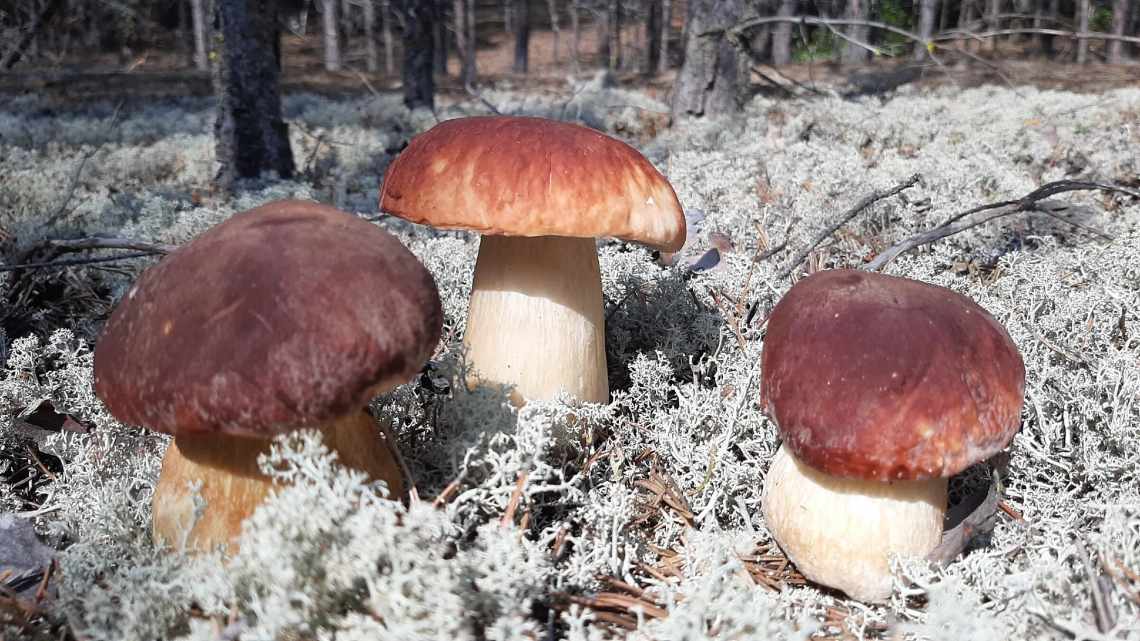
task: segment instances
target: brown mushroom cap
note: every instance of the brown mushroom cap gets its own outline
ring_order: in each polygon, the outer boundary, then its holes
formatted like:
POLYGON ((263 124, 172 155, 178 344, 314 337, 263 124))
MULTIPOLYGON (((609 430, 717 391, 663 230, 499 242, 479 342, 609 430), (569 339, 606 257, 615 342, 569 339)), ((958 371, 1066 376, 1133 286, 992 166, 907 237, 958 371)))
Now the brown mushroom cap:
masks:
POLYGON ((391 387, 416 375, 439 339, 442 319, 439 297, 431 275, 396 238, 360 218, 311 202, 277 201, 235 216, 203 233, 142 274, 108 319, 94 356, 95 391, 118 420, 173 434, 212 432, 265 436, 319 423, 361 409, 379 387, 391 387))
POLYGON ((380 209, 410 221, 440 228, 473 230, 486 234, 521 236, 615 237, 646 244, 665 251, 677 251, 685 241, 685 223, 682 208, 669 182, 640 153, 628 145, 589 128, 542 118, 498 116, 464 118, 446 121, 413 139, 387 170, 381 190, 380 209))
POLYGON ((774 308, 769 319, 762 361, 761 403, 777 422, 786 446, 804 463, 833 476, 871 480, 924 479, 950 476, 1006 447, 1020 425, 1025 372, 1020 354, 1004 328, 972 300, 950 290, 911 280, 855 270, 831 270, 813 274, 794 285, 774 308))

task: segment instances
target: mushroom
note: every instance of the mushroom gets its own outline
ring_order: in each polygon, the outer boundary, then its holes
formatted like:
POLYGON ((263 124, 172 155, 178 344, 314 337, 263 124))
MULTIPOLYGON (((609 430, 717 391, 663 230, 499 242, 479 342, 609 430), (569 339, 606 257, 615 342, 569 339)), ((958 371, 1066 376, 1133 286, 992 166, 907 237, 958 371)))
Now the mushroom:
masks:
POLYGON ((387 169, 381 190, 380 209, 410 221, 446 229, 467 229, 482 233, 470 300, 464 340, 474 379, 515 386, 514 403, 529 399, 550 399, 562 390, 581 400, 604 403, 609 399, 601 285, 595 237, 611 236, 647 244, 665 251, 677 251, 686 239, 683 212, 671 185, 638 151, 619 141, 582 126, 530 117, 472 117, 446 121, 415 138, 387 169))
POLYGON ((154 494, 154 540, 195 551, 233 544, 244 519, 261 503, 273 485, 258 469, 257 456, 268 451, 273 436, 299 428, 317 428, 343 464, 386 482, 393 496, 401 494, 403 481, 392 450, 379 437, 376 424, 365 408, 369 400, 416 375, 439 339, 443 314, 432 276, 396 238, 360 218, 312 202, 278 201, 237 215, 198 236, 143 273, 113 311, 94 352, 95 391, 116 419, 173 435, 154 494), (206 502, 205 512, 196 516, 192 484, 206 502))
POLYGON ((947 478, 1007 447, 1019 427, 1025 372, 1021 356, 1004 328, 976 303, 954 291, 911 280, 855 270, 834 270, 815 273, 794 285, 774 308, 769 319, 762 358, 761 406, 774 418, 783 440, 764 482, 763 509, 769 531, 805 577, 865 602, 883 602, 891 595, 890 555, 927 556, 941 540, 947 501, 947 478))

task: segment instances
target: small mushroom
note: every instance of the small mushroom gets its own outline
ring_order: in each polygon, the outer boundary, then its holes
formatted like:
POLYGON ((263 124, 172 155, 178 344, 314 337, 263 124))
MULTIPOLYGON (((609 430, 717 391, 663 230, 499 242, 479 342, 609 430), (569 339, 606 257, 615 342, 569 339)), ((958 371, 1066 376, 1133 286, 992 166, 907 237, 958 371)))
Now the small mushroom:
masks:
POLYGON ((393 496, 402 494, 403 481, 389 444, 385 444, 366 408, 369 399, 415 376, 439 339, 442 319, 439 297, 432 276, 393 236, 357 217, 311 202, 279 201, 236 215, 197 237, 142 274, 110 316, 95 351, 95 391, 118 420, 175 435, 165 457, 154 496, 154 536, 156 541, 196 551, 233 544, 246 517, 261 503, 273 485, 258 469, 257 456, 268 451, 273 436, 299 428, 317 428, 342 463, 386 482, 393 496), (191 484, 206 502, 205 512, 196 518, 191 484))
POLYGON ((525 117, 472 117, 446 121, 415 138, 387 169, 381 190, 380 209, 410 221, 446 229, 464 229, 482 232, 464 338, 469 362, 479 380, 515 385, 517 404, 526 399, 549 399, 562 390, 586 402, 609 402, 602 292, 595 238, 610 236, 643 243, 665 251, 677 251, 686 239, 683 211, 669 182, 634 148, 589 128, 556 121, 525 117))
POLYGON ((1021 355, 1003 327, 975 302, 950 290, 912 280, 853 270, 831 270, 810 275, 791 288, 773 310, 769 320, 762 359, 761 404, 777 423, 783 441, 764 482, 763 509, 769 531, 798 569, 811 580, 868 603, 888 600, 892 588, 890 555, 926 556, 941 540, 947 503, 947 478, 1005 449, 1020 425, 1025 373, 1021 355))

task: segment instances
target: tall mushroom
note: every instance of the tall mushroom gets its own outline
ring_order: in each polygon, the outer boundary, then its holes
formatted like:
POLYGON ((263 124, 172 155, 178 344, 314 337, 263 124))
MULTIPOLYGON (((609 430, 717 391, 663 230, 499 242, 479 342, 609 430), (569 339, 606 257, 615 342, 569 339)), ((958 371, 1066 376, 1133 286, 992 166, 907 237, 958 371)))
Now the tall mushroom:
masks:
POLYGON ((95 391, 118 420, 175 435, 166 453, 154 497, 154 534, 156 541, 197 551, 233 543, 243 521, 267 495, 272 483, 257 470, 257 455, 267 451, 273 435, 304 427, 318 428, 342 463, 386 482, 394 496, 403 491, 400 471, 365 407, 370 398, 415 376, 438 341, 443 316, 432 275, 393 236, 357 217, 311 202, 279 201, 236 215, 197 237, 142 274, 111 315, 95 350, 95 391), (191 484, 195 484, 208 505, 196 520, 191 484))
POLYGON ((891 594, 890 554, 925 556, 940 542, 947 500, 947 478, 1007 447, 1020 425, 1025 371, 1020 354, 1004 328, 972 300, 947 289, 907 279, 853 270, 832 270, 813 274, 793 286, 771 312, 762 357, 761 404, 775 420, 783 440, 764 483, 763 506, 767 526, 783 550, 806 577, 863 601, 882 602, 891 594))
POLYGON ((464 338, 469 362, 479 379, 516 386, 516 401, 551 398, 561 390, 588 402, 608 402, 603 306, 595 237, 611 236, 644 243, 666 251, 677 251, 685 240, 683 211, 669 182, 634 148, 589 128, 551 120, 523 117, 470 117, 443 122, 413 140, 386 171, 381 191, 380 210, 417 223, 448 229, 466 229, 482 232, 464 338))

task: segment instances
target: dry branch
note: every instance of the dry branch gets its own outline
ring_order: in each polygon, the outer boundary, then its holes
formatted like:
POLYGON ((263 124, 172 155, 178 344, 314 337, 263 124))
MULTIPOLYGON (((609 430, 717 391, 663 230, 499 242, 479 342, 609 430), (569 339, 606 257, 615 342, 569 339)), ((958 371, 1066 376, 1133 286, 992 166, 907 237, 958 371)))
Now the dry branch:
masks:
POLYGON ((792 272, 816 247, 840 228, 859 214, 872 204, 878 201, 895 195, 915 185, 921 177, 915 173, 903 182, 889 189, 874 192, 868 195, 847 211, 835 222, 819 233, 808 246, 795 255, 789 263, 777 276, 780 280, 788 277, 792 272))
MULTIPOLYGON (((1116 185, 1086 181, 1063 180, 1048 183, 1036 189, 1018 200, 987 204, 956 214, 932 229, 918 234, 902 241, 884 251, 863 267, 869 271, 878 271, 902 253, 962 232, 998 218, 1018 213, 1038 212, 1047 214, 1058 220, 1081 227, 1066 218, 1056 216, 1054 208, 1040 201, 1055 195, 1068 192, 1096 190, 1124 194, 1134 198, 1140 198, 1140 192, 1116 185), (983 211, 991 211, 985 215, 968 221, 961 222, 964 218, 983 211)), ((1096 231, 1098 235, 1105 236, 1103 232, 1096 231)))

